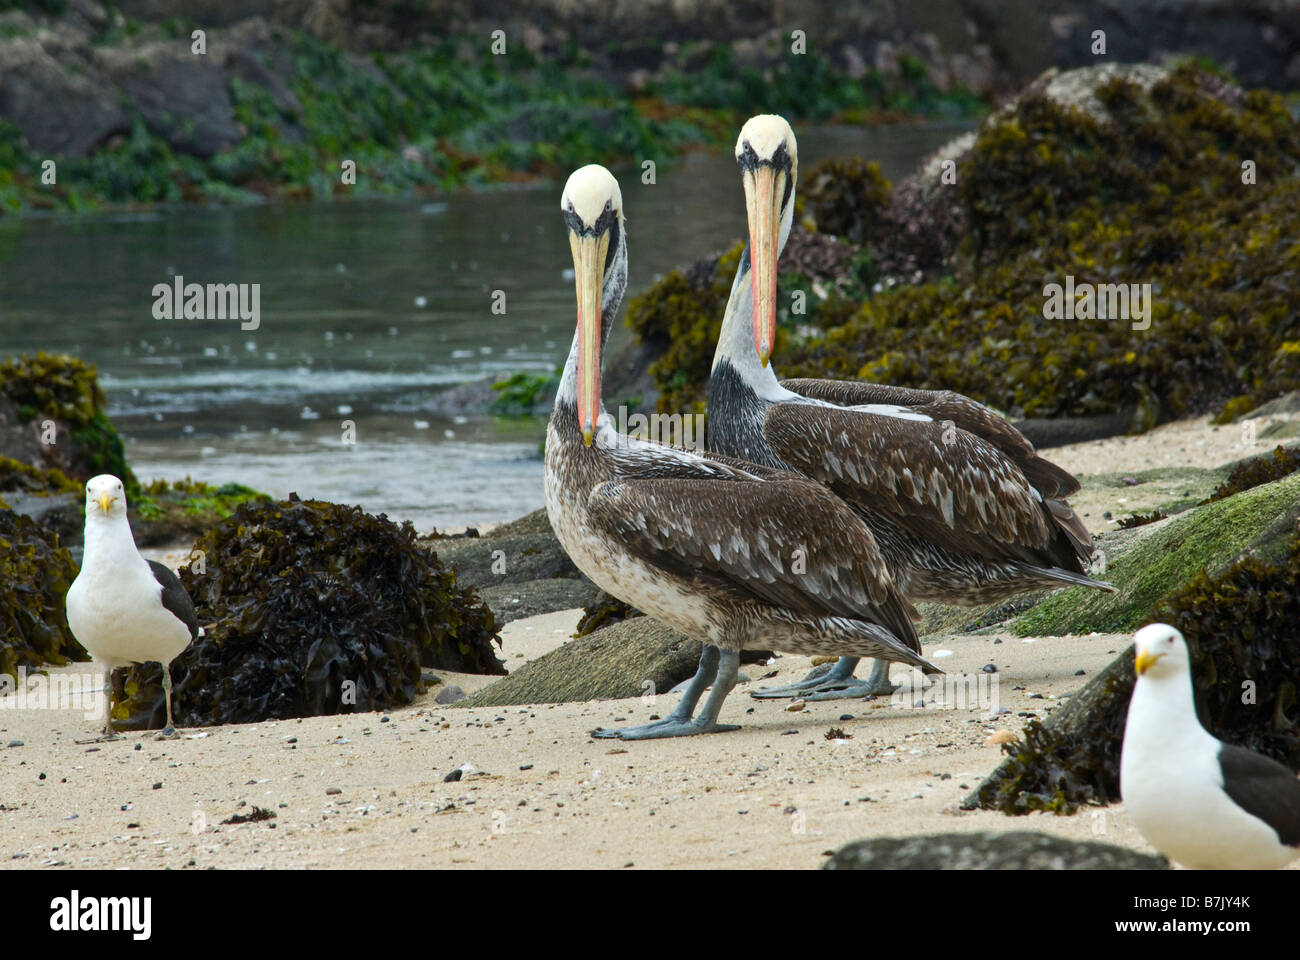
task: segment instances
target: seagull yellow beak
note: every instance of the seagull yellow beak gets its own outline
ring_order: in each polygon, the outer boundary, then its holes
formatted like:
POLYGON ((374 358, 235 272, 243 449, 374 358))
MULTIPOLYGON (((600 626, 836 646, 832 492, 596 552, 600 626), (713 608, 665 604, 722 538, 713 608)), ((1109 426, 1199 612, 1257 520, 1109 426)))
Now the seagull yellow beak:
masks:
POLYGON ((109 511, 112 500, 107 493, 102 493, 97 501, 101 509, 105 513, 109 511))
POLYGON ((1162 653, 1152 653, 1147 651, 1143 651, 1138 653, 1135 660, 1135 670, 1138 675, 1142 675, 1155 663, 1165 655, 1162 653))

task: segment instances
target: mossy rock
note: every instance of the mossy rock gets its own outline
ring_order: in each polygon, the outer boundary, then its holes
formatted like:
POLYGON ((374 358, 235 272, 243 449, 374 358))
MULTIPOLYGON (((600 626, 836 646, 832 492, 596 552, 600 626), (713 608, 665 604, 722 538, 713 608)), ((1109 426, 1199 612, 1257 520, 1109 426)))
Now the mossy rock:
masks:
POLYGON ((1300 474, 1251 489, 1225 500, 1201 506, 1165 520, 1126 531, 1101 545, 1107 568, 1097 574, 1119 588, 1116 593, 1073 587, 1058 592, 1013 622, 1012 629, 1019 636, 1061 635, 1075 633, 1130 631, 1144 623, 1161 597, 1203 571, 1217 572, 1246 553, 1274 560, 1286 552, 1290 534, 1300 516, 1300 474))
POLYGON ((54 468, 80 484, 98 474, 110 473, 124 480, 130 495, 139 485, 126 463, 122 440, 106 416, 107 401, 98 381, 96 367, 73 356, 39 353, 33 357, 25 355, 0 364, 0 451, 20 462, 45 469, 54 468), (45 443, 43 421, 54 422, 54 443, 45 443))
POLYGON ((485 687, 455 705, 465 707, 572 702, 640 697, 648 690, 662 694, 695 674, 701 652, 701 644, 647 617, 635 617, 571 641, 544 656, 524 664, 508 676, 485 687))
MULTIPOLYGON (((421 667, 490 674, 505 673, 492 645, 499 645, 493 614, 470 588, 462 588, 433 552, 416 544, 414 528, 364 513, 360 508, 292 497, 285 502, 244 504, 194 543, 202 558, 179 573, 206 631, 172 664, 175 718, 182 725, 207 725, 385 709, 409 703, 422 688, 421 667)), ((114 672, 114 717, 128 730, 161 726, 164 711, 159 664, 146 664, 114 672)))
MULTIPOLYGON (((1215 575, 1200 573, 1163 599, 1143 621, 1171 623, 1183 632, 1188 642, 1196 710, 1205 728, 1224 741, 1264 753, 1296 770, 1300 768, 1300 704, 1297 697, 1297 679, 1300 675, 1300 644, 1296 643, 1295 624, 1300 616, 1300 538, 1292 538, 1286 554, 1276 561, 1254 556, 1242 558, 1215 575)), ((1132 644, 1045 722, 1032 721, 1025 727, 1025 739, 1004 747, 1008 758, 962 803, 965 808, 986 807, 1012 814, 1046 811, 1071 814, 1082 804, 1106 804, 1120 797, 1119 767, 1128 706, 1134 683, 1132 644)))
POLYGON ((1165 858, 1095 841, 1081 841, 1030 831, 1000 832, 955 833, 902 837, 877 837, 849 843, 834 852, 823 868, 829 870, 1062 870, 1170 869, 1165 858))
POLYGON ((220 486, 193 480, 188 476, 178 481, 155 480, 143 486, 130 503, 132 532, 138 546, 152 546, 188 542, 231 515, 243 503, 270 503, 270 496, 241 484, 229 483, 220 486))
POLYGON ((77 568, 68 550, 60 546, 58 536, 28 517, 0 508, 0 673, 16 678, 19 666, 33 671, 45 664, 65 665, 71 660, 83 661, 89 658, 68 627, 65 609, 66 593, 77 573, 77 568))

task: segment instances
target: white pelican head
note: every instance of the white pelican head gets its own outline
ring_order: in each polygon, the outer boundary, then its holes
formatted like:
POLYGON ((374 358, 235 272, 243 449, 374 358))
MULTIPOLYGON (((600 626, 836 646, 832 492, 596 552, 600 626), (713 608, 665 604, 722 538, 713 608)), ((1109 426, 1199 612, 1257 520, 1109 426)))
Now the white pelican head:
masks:
POLYGON ((749 234, 748 256, 752 274, 754 339, 760 362, 766 367, 773 347, 776 327, 776 294, 777 260, 788 238, 792 223, 797 165, 797 145, 794 133, 785 119, 776 114, 753 116, 742 128, 736 144, 735 153, 745 192, 749 234))
POLYGON ((568 179, 561 198, 561 208, 568 232, 575 273, 579 354, 578 361, 577 396, 579 425, 588 446, 592 443, 599 414, 602 322, 602 304, 606 280, 621 251, 624 225, 621 192, 617 181, 605 167, 593 163, 576 170, 568 179))

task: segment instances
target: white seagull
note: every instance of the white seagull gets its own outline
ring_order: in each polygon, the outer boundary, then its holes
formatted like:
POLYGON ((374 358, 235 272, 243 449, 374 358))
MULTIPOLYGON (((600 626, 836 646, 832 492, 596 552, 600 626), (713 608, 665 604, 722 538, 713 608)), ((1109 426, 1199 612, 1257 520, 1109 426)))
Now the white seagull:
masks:
POLYGON ((1129 817, 1146 840, 1162 853, 1186 867, 1200 869, 1280 869, 1300 854, 1300 780, 1287 767, 1262 754, 1220 741, 1202 727, 1195 710, 1188 649, 1182 634, 1172 626, 1157 623, 1142 628, 1135 636, 1137 678, 1128 713, 1121 757, 1120 789, 1129 817))
MULTIPOLYGON (((82 568, 65 596, 68 624, 77 640, 105 668, 106 688, 112 669, 154 660, 162 665, 167 721, 163 736, 174 736, 169 665, 199 633, 197 617, 191 600, 174 572, 161 563, 143 558, 136 548, 128 520, 124 488, 121 479, 107 474, 94 477, 87 484, 82 568)), ((111 695, 105 689, 104 738, 115 738, 111 723, 111 695)))

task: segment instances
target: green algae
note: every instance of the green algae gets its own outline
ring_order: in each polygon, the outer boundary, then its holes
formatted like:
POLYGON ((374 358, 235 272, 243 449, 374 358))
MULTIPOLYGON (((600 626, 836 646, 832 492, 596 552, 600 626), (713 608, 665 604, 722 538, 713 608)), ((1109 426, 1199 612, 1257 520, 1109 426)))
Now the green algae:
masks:
POLYGON ((1118 588, 1115 594, 1081 588, 1067 588, 1057 593, 1011 623, 1013 632, 1021 637, 1133 630, 1149 619, 1152 610, 1163 596, 1204 570, 1218 570, 1249 549, 1270 557, 1278 552, 1281 532, 1289 530, 1300 510, 1300 476, 1293 475, 1279 481, 1250 489, 1228 499, 1207 504, 1163 522, 1124 554, 1109 562, 1100 576, 1118 588))

